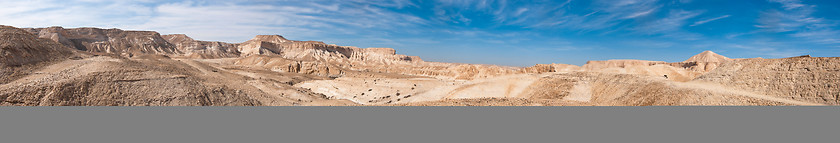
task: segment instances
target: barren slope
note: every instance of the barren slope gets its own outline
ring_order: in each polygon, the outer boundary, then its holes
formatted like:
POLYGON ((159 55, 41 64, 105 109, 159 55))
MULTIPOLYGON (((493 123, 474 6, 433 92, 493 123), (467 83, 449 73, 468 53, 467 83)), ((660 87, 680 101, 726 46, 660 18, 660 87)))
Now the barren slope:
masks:
POLYGON ((840 58, 836 57, 792 57, 794 58, 772 59, 745 59, 725 64, 714 71, 700 77, 695 80, 710 82, 719 83, 724 85, 782 98, 800 101, 836 105, 840 104, 840 62, 840 58))
POLYGON ((3 53, 0 57, 0 66, 18 66, 26 64, 30 64, 49 60, 65 58, 73 53, 68 49, 55 42, 50 41, 46 39, 41 39, 32 34, 17 28, 5 26, 0 26, 0 53, 3 53))
POLYGON ((50 63, 53 61, 61 61, 71 57, 76 54, 70 49, 50 40, 37 38, 36 36, 23 30, 12 27, 0 25, 0 84, 2 84, 31 73, 33 70, 50 63))
POLYGON ((721 85, 710 83, 686 82, 678 82, 657 78, 650 78, 645 76, 626 74, 594 73, 579 72, 577 73, 556 74, 544 77, 536 83, 532 85, 530 91, 543 91, 533 93, 532 99, 559 99, 570 102, 574 101, 585 102, 596 105, 607 106, 638 106, 661 105, 819 105, 815 103, 786 100, 766 95, 757 94, 737 89, 725 88, 721 85))

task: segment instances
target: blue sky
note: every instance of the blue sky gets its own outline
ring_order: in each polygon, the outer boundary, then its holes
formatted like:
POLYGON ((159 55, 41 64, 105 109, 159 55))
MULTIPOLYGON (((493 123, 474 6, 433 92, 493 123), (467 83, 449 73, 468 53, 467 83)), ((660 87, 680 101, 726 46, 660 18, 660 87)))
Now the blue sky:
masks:
POLYGON ((813 56, 839 56, 840 50, 840 1, 832 0, 810 1, 788 0, 551 0, 544 1, 468 0, 415 1, 409 0, 274 1, 270 0, 238 1, 167 1, 149 0, 127 1, 89 0, 33 0, 29 1, 0 1, 0 24, 21 27, 45 27, 49 26, 114 28, 158 31, 164 34, 183 33, 200 40, 235 42, 243 42, 258 34, 278 34, 294 40, 315 40, 333 44, 362 47, 394 47, 399 54, 415 55, 429 61, 526 66, 548 63, 584 64, 587 60, 636 59, 678 62, 707 49, 732 58, 779 58, 809 54, 813 56))

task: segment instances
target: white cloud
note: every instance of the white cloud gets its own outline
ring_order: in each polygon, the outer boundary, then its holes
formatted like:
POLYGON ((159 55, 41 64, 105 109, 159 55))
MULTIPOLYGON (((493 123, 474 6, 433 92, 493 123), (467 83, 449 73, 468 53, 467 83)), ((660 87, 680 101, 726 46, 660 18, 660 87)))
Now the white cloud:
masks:
POLYGON ((703 20, 699 21, 697 21, 691 25, 689 26, 692 27, 700 25, 713 21, 719 20, 721 19, 730 17, 732 15, 725 15, 721 16, 713 18, 703 20))
POLYGON ((613 18, 630 19, 648 15, 660 9, 663 5, 658 4, 658 0, 602 0, 596 2, 602 5, 601 11, 612 14, 609 17, 613 18))
POLYGON ((802 3, 800 0, 768 0, 771 2, 780 3, 786 10, 790 10, 805 7, 807 7, 807 5, 803 4, 802 3))
POLYGON ((768 0, 771 2, 781 4, 781 10, 773 9, 763 12, 758 20, 759 25, 755 26, 761 28, 765 31, 770 32, 793 32, 789 36, 800 38, 814 42, 824 44, 840 44, 835 37, 840 37, 840 31, 834 29, 837 22, 832 20, 814 16, 813 14, 817 10, 815 5, 811 5, 805 4, 798 0, 768 0))
POLYGON ((778 58, 791 57, 803 55, 807 53, 807 51, 788 47, 779 47, 780 44, 773 45, 769 44, 750 45, 734 44, 731 44, 724 47, 726 47, 745 50, 749 53, 759 56, 765 56, 765 58, 778 58))
POLYGON ((630 14, 624 17, 626 19, 636 18, 638 17, 647 15, 651 13, 657 9, 650 9, 645 11, 640 11, 633 13, 630 14))
POLYGON ((636 27, 632 29, 637 33, 652 35, 659 35, 667 37, 676 39, 689 40, 696 40, 702 37, 698 34, 687 32, 682 28, 686 25, 688 19, 693 18, 703 13, 698 11, 672 10, 668 15, 668 16, 657 20, 641 23, 636 27))
POLYGON ((592 31, 610 29, 610 31, 615 31, 620 29, 623 27, 617 27, 621 23, 632 19, 646 17, 661 10, 662 5, 658 4, 658 0, 599 0, 593 2, 591 10, 593 12, 577 14, 567 13, 565 15, 552 17, 545 21, 538 22, 532 27, 559 27, 581 31, 592 31))
POLYGON ((514 12, 513 16, 520 16, 527 11, 528 11, 528 8, 520 8, 515 12, 514 12))
POLYGON ((117 1, 104 1, 100 2, 94 1, 83 1, 79 2, 55 0, 36 0, 32 1, 2 1, 0 4, 4 6, 0 11, 0 24, 10 25, 20 27, 36 27, 59 26, 85 26, 108 27, 119 27, 131 23, 141 22, 152 15, 151 8, 141 5, 145 2, 117 1))

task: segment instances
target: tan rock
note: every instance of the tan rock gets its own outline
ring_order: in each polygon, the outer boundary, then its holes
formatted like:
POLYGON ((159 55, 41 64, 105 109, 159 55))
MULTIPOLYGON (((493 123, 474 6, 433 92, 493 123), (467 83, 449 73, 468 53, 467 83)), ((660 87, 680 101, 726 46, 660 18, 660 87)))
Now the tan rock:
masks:
POLYGON ((26 64, 32 64, 44 61, 60 59, 65 59, 72 54, 71 49, 67 48, 56 42, 39 38, 32 34, 20 29, 8 26, 4 26, 0 25, 0 67, 5 69, 5 66, 18 66, 26 64))
POLYGON ((719 83, 724 85, 747 89, 759 93, 802 101, 835 105, 840 104, 840 73, 840 58, 836 57, 792 57, 794 58, 771 59, 744 59, 724 64, 713 71, 697 78, 698 81, 705 81, 719 83))
POLYGON ((224 43, 226 42, 203 41, 196 40, 191 38, 186 35, 182 34, 173 34, 169 35, 161 35, 165 40, 174 45, 177 50, 183 52, 184 56, 194 58, 208 59, 221 58, 227 58, 238 57, 240 54, 236 48, 238 44, 224 43))
POLYGON ((521 73, 539 73, 558 72, 568 72, 579 71, 581 67, 574 65, 562 64, 558 64, 554 63, 552 64, 536 64, 535 66, 523 68, 521 73))
POLYGON ((681 67, 693 71, 701 72, 705 73, 713 70, 722 64, 735 60, 715 53, 711 51, 705 51, 697 55, 693 56, 685 61, 677 63, 669 63, 669 65, 676 67, 681 67))
POLYGON ((66 46, 74 48, 79 50, 97 53, 110 53, 120 55, 134 55, 149 54, 176 55, 181 53, 171 44, 161 37, 159 33, 152 31, 126 31, 118 29, 81 28, 66 29, 61 27, 52 27, 48 28, 29 28, 28 31, 36 34, 43 38, 48 38, 61 43, 66 46))
POLYGON ((650 66, 658 64, 664 64, 667 62, 661 61, 657 61, 635 60, 608 60, 606 61, 588 61, 582 68, 589 71, 594 71, 611 68, 623 68, 637 66, 650 66))

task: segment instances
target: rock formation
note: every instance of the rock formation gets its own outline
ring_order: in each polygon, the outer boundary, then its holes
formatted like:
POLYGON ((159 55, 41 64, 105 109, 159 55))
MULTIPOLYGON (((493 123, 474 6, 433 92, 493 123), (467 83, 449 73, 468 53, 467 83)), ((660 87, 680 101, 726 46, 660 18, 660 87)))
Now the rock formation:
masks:
POLYGON ((724 85, 738 87, 744 89, 750 89, 756 92, 786 98, 803 101, 836 105, 840 104, 840 71, 840 58, 836 57, 792 57, 794 58, 771 59, 747 59, 734 61, 722 65, 713 71, 697 78, 698 81, 705 81, 719 83, 724 85))
POLYGON ((61 45, 62 44, 46 39, 42 39, 34 35, 23 30, 12 27, 0 25, 0 84, 4 84, 24 76, 32 74, 33 71, 51 62, 65 60, 72 57, 76 54, 74 50, 61 45))
POLYGON ((586 70, 593 71, 594 71, 611 68, 624 68, 636 66, 651 66, 659 64, 664 64, 667 62, 661 61, 656 61, 636 60, 609 60, 605 61, 588 61, 582 68, 586 70))
POLYGON ((0 67, 11 66, 18 66, 26 64, 31 64, 43 61, 58 59, 65 59, 72 54, 71 50, 56 42, 45 39, 41 39, 34 35, 23 30, 7 26, 0 26, 0 67))
POLYGON ((643 75, 667 77, 669 79, 677 81, 689 81, 705 73, 712 71, 720 65, 734 60, 710 51, 705 51, 692 57, 682 62, 668 63, 661 61, 627 60, 588 61, 582 68, 587 71, 596 72, 626 74, 636 74, 643 75))
MULTIPOLYGON (((274 70, 285 69, 289 69, 286 67, 295 67, 294 62, 279 62, 282 61, 303 61, 298 64, 304 66, 311 65, 315 70, 326 69, 333 69, 329 71, 306 71, 303 73, 318 73, 331 75, 335 73, 344 73, 337 68, 369 72, 391 73, 457 79, 466 79, 483 78, 512 73, 516 73, 516 69, 490 65, 479 65, 425 62, 417 56, 409 56, 396 54, 396 50, 389 48, 360 48, 349 46, 340 46, 314 41, 298 41, 290 40, 278 35, 259 35, 248 41, 241 43, 238 47, 242 57, 247 57, 255 55, 273 56, 282 57, 283 59, 270 58, 266 57, 254 58, 245 58, 236 63, 241 65, 261 63, 250 60, 264 60, 268 62, 257 66, 268 66, 274 70), (268 64, 269 61, 279 61, 273 63, 284 63, 282 64, 268 64)), ((296 71, 294 70, 282 70, 285 71, 296 71)))
POLYGON ((255 55, 243 58, 236 61, 234 64, 239 65, 256 66, 263 67, 269 69, 273 71, 282 72, 289 72, 293 73, 310 74, 321 76, 339 76, 344 74, 344 71, 339 67, 330 65, 329 63, 313 61, 296 61, 287 59, 280 57, 267 56, 259 55, 255 55))
POLYGON ((229 43, 213 41, 201 41, 191 38, 186 35, 182 34, 171 34, 169 35, 162 35, 163 38, 168 42, 174 45, 177 50, 183 52, 184 56, 194 58, 210 59, 219 58, 228 58, 239 57, 240 54, 236 47, 239 45, 229 43))
POLYGON ((349 46, 339 46, 316 41, 299 41, 289 40, 279 35, 259 35, 252 39, 242 43, 237 47, 241 54, 241 57, 246 57, 252 55, 276 55, 287 59, 294 60, 313 61, 317 60, 333 62, 338 62, 360 64, 384 64, 407 63, 421 62, 422 60, 418 57, 414 56, 398 55, 394 49, 388 48, 360 48, 349 46))
POLYGON ((535 66, 523 68, 521 71, 523 72, 521 73, 539 73, 560 72, 569 72, 578 71, 582 68, 580 67, 575 65, 561 64, 551 63, 553 64, 536 64, 535 66))
POLYGON ((74 48, 79 50, 97 53, 110 53, 117 54, 129 57, 133 55, 144 54, 175 55, 180 53, 174 46, 161 37, 159 33, 151 31, 126 31, 118 29, 81 28, 66 29, 61 27, 50 27, 48 28, 28 28, 26 30, 37 35, 42 38, 46 38, 60 43, 66 46, 74 48))
POLYGON ((718 67, 718 66, 727 62, 733 61, 733 59, 728 58, 724 56, 717 54, 711 51, 705 51, 688 59, 682 62, 676 63, 668 63, 671 65, 677 67, 682 67, 692 71, 703 72, 709 72, 713 70, 718 67))

